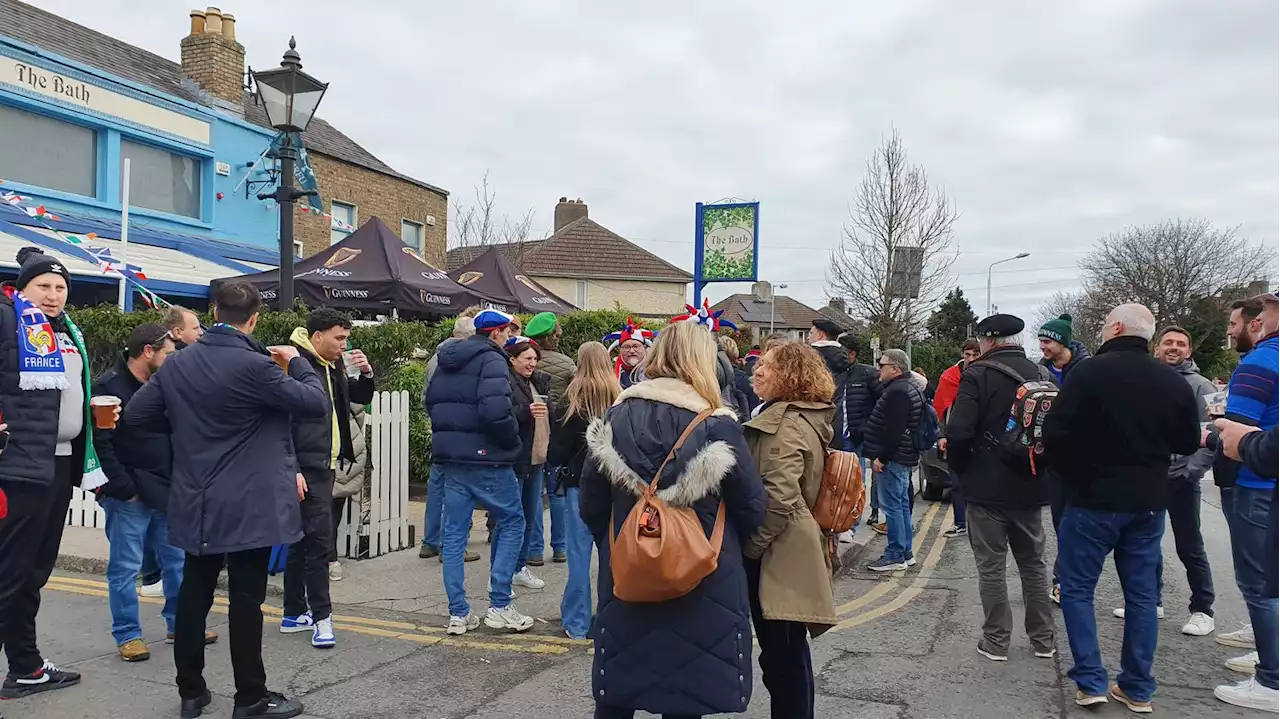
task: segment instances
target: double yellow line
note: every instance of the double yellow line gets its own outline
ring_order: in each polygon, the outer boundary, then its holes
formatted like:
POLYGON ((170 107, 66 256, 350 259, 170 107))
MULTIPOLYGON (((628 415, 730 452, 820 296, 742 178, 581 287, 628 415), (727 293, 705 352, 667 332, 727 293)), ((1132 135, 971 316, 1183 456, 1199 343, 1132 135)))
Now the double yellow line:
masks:
MULTIPOLYGON (((890 600, 866 612, 856 613, 863 608, 869 606, 901 586, 907 572, 903 571, 894 572, 891 579, 878 585, 863 595, 837 608, 837 615, 841 617, 854 614, 839 622, 831 631, 838 631, 858 626, 875 620, 902 608, 919 595, 927 585, 940 559, 947 540, 941 533, 941 527, 946 525, 952 515, 952 509, 948 506, 933 542, 919 568, 915 579, 890 600)), ((927 512, 918 530, 913 537, 913 545, 918 546, 924 552, 929 532, 933 529, 936 516, 943 505, 935 502, 927 512)))
MULTIPOLYGON (((409 641, 424 645, 436 645, 474 649, 544 655, 564 655, 578 647, 589 647, 592 642, 564 637, 518 634, 502 635, 500 641, 472 638, 478 635, 451 636, 445 633, 445 628, 403 622, 333 614, 334 627, 344 631, 369 636, 409 641)), ((108 588, 104 582, 59 576, 52 576, 45 589, 88 596, 108 597, 108 588)), ((220 614, 228 614, 227 598, 217 596, 210 611, 220 614)), ((282 617, 282 609, 265 603, 262 607, 264 615, 275 618, 282 617)), ((163 605, 164 599, 138 596, 139 603, 163 605)))

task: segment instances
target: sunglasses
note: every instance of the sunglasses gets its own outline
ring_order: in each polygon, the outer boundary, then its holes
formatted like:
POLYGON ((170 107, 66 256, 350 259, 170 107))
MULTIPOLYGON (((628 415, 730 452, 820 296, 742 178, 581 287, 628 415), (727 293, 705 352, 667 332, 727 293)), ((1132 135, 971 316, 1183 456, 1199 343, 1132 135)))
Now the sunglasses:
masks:
POLYGON ((880 367, 889 367, 894 366, 892 362, 879 362, 876 364, 880 367))

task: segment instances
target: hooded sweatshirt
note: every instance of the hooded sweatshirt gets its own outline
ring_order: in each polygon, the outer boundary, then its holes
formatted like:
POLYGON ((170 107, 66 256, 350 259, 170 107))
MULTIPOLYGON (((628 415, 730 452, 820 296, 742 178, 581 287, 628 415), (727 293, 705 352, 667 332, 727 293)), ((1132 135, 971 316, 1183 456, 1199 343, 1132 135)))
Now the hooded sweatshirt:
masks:
POLYGON ((336 367, 335 363, 320 357, 315 349, 305 328, 297 326, 291 336, 290 341, 300 349, 310 354, 313 363, 317 363, 325 370, 320 373, 326 384, 326 391, 331 400, 334 409, 330 414, 332 424, 330 468, 335 466, 341 450, 340 429, 338 423, 338 408, 332 399, 336 397, 332 383, 332 370, 336 367))
MULTIPOLYGON (((1191 455, 1174 455, 1170 468, 1169 475, 1173 478, 1188 479, 1197 483, 1213 465, 1214 453, 1211 449, 1202 449, 1191 455)), ((1198 365, 1190 358, 1173 367, 1188 383, 1196 398, 1196 406, 1200 412, 1200 422, 1206 422, 1210 420, 1204 398, 1209 395, 1216 393, 1217 389, 1212 382, 1198 373, 1198 365)))
POLYGON ((1055 366, 1052 361, 1046 358, 1041 359, 1040 363, 1049 369, 1060 386, 1064 383, 1067 375, 1072 370, 1082 361, 1090 357, 1087 347, 1078 341, 1074 340, 1069 343, 1068 347, 1072 356, 1066 365, 1060 369, 1055 366))

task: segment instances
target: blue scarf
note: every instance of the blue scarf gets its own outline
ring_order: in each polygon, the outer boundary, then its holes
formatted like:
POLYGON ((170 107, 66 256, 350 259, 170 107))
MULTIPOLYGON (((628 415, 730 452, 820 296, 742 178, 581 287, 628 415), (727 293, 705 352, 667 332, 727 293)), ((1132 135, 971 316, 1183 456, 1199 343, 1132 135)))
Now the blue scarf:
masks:
POLYGON ((34 305, 19 291, 14 290, 12 295, 17 321, 17 341, 20 376, 19 387, 24 390, 63 390, 69 387, 62 356, 52 325, 39 308, 34 305))

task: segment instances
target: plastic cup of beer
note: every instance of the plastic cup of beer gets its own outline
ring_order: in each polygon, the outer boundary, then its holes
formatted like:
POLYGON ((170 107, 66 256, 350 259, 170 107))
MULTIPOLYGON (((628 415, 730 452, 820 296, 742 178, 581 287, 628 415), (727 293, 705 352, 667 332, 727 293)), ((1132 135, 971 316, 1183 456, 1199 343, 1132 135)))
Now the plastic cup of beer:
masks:
POLYGON ((117 423, 116 418, 116 412, 122 403, 119 397, 107 395, 99 395, 91 398, 90 405, 95 427, 99 429, 108 430, 115 429, 117 423))
POLYGON ((354 352, 350 350, 342 352, 342 357, 344 365, 346 376, 350 379, 358 378, 361 374, 361 370, 353 365, 354 352))

